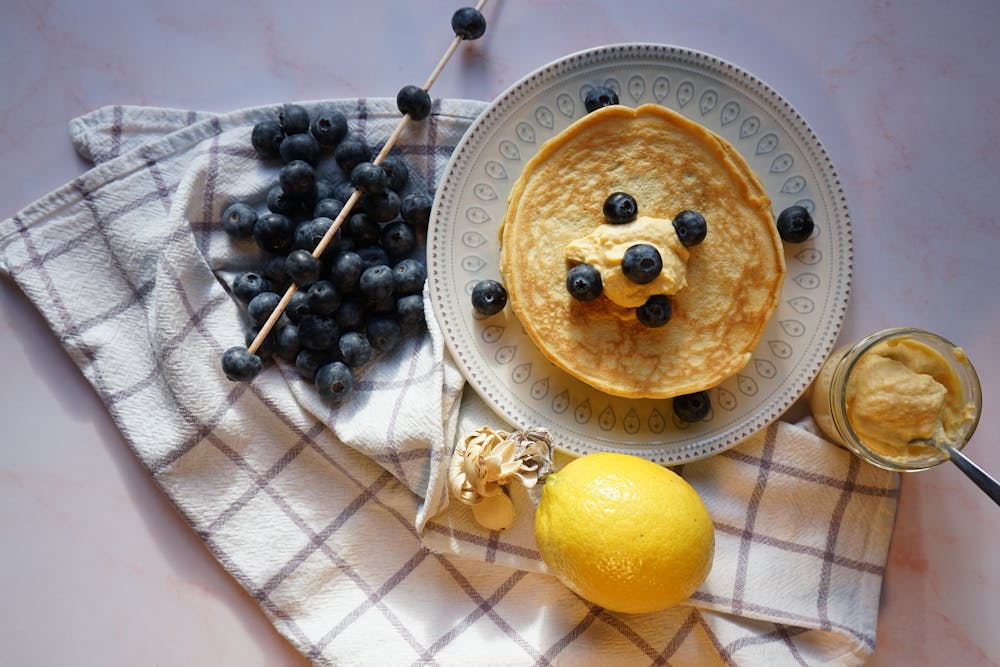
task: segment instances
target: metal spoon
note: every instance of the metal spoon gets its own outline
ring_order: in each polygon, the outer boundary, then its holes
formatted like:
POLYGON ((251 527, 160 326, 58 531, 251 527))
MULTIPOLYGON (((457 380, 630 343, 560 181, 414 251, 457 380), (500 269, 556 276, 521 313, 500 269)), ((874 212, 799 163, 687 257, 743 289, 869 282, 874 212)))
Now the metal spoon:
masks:
POLYGON ((954 464, 1000 507, 1000 482, 999 482, 960 451, 947 443, 939 443, 933 440, 915 439, 910 443, 922 443, 933 447, 947 455, 950 461, 954 464))

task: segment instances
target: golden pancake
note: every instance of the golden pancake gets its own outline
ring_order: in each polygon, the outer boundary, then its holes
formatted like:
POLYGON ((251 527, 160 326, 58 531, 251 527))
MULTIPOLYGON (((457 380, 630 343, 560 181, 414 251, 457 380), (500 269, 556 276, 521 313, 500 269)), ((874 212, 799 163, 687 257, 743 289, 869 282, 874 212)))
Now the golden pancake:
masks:
MULTIPOLYGON (((634 108, 617 105, 595 110, 543 144, 513 185, 501 231, 500 269, 511 306, 534 344, 557 366, 603 392, 626 397, 668 398, 711 388, 746 366, 778 302, 785 273, 783 248, 763 185, 736 150, 720 136, 664 107, 650 104, 634 108), (567 258, 567 247, 594 233, 601 225, 626 228, 605 222, 602 205, 610 194, 619 191, 631 194, 637 200, 639 217, 662 219, 663 234, 674 234, 670 222, 682 209, 700 212, 707 221, 707 235, 701 243, 679 251, 686 263, 686 281, 670 299, 673 314, 665 325, 649 328, 636 320, 635 309, 616 304, 604 293, 592 301, 578 301, 569 294, 565 278, 574 261, 567 258)), ((664 239, 661 252, 672 253, 677 239, 664 239)))

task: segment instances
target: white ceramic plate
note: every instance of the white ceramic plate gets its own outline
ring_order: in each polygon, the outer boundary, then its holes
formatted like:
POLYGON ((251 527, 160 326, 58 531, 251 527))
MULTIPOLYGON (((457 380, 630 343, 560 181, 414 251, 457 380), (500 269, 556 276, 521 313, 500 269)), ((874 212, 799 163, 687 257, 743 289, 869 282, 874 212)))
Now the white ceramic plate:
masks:
POLYGON ((833 346, 846 310, 851 285, 852 247, 849 214, 836 172, 819 140, 788 102, 756 77, 716 57, 677 47, 648 44, 625 44, 597 48, 565 57, 527 76, 503 93, 471 127, 452 156, 436 196, 428 240, 428 265, 431 302, 450 352, 470 384, 490 406, 518 428, 545 426, 553 433, 555 445, 577 454, 599 451, 628 452, 668 465, 701 458, 729 448, 779 417, 804 392, 833 346), (706 420, 690 425, 674 418, 671 400, 627 399, 601 393, 555 367, 535 347, 510 309, 485 319, 471 309, 470 290, 480 278, 500 279, 498 229, 514 179, 543 142, 586 113, 582 101, 587 90, 596 84, 615 88, 622 104, 660 103, 722 135, 738 149, 766 185, 775 213, 795 203, 809 208, 817 225, 813 237, 801 244, 784 244, 788 269, 780 304, 747 367, 709 392, 713 408, 706 420))

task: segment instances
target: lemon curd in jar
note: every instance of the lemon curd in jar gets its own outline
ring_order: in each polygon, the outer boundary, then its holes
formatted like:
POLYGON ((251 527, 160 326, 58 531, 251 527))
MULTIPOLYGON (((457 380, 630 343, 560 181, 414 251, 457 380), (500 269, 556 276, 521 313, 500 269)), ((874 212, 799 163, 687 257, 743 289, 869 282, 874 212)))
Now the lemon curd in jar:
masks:
POLYGON ((833 353, 820 371, 811 391, 810 404, 815 421, 829 437, 877 465, 896 470, 922 469, 944 461, 948 457, 927 441, 946 443, 959 450, 972 434, 978 421, 981 399, 978 379, 963 350, 935 334, 917 329, 899 328, 877 332, 853 345, 843 347, 833 353))

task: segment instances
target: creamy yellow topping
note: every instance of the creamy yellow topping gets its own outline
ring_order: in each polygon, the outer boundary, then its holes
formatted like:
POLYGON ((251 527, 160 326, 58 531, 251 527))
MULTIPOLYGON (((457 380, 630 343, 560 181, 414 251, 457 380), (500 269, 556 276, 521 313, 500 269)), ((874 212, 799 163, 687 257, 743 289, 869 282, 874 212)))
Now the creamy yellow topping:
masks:
MULTIPOLYGON (((913 440, 932 440, 943 443, 957 444, 965 424, 973 415, 975 407, 964 401, 959 379, 947 360, 931 347, 911 339, 902 338, 879 343, 861 357, 852 371, 846 389, 848 419, 861 440, 873 450, 887 457, 925 455, 935 451, 913 440)), ((955 350, 960 361, 965 355, 961 350, 955 350)))
POLYGON ((644 305, 651 295, 674 295, 687 285, 687 262, 690 252, 680 242, 670 220, 641 216, 632 222, 623 224, 601 224, 589 234, 566 245, 565 250, 566 259, 572 264, 586 263, 595 267, 601 273, 604 294, 613 302, 625 308, 634 308, 644 305), (629 248, 637 244, 648 244, 659 250, 663 263, 663 269, 653 281, 645 284, 638 284, 628 279, 624 274, 621 267, 622 258, 629 248))

